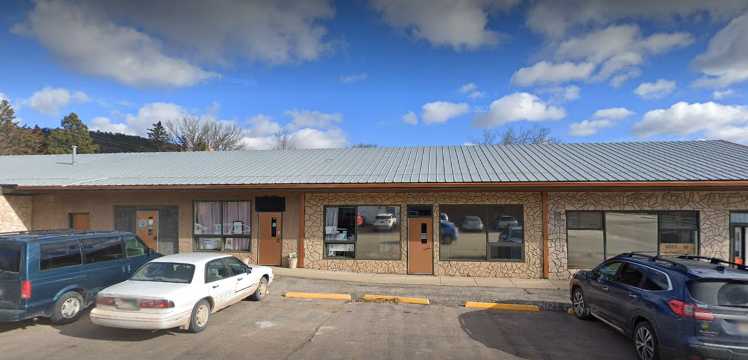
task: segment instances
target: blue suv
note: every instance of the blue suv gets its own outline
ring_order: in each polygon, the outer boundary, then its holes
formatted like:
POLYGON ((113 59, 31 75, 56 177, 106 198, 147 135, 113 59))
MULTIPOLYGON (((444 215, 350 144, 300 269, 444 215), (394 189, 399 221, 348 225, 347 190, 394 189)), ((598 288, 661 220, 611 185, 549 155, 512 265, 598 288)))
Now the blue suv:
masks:
POLYGON ((628 253, 608 259, 591 271, 578 271, 571 280, 570 289, 574 314, 581 319, 596 318, 619 331, 633 340, 634 349, 638 358, 644 360, 669 359, 748 359, 748 272, 745 266, 727 262, 719 259, 694 256, 668 257, 628 253))
POLYGON ((136 235, 127 232, 109 231, 75 232, 69 231, 49 231, 45 232, 24 232, 0 234, 0 323, 39 317, 49 317, 53 323, 62 324, 75 321, 84 309, 95 302, 96 294, 99 290, 128 279, 138 267, 160 255, 147 247, 136 235))

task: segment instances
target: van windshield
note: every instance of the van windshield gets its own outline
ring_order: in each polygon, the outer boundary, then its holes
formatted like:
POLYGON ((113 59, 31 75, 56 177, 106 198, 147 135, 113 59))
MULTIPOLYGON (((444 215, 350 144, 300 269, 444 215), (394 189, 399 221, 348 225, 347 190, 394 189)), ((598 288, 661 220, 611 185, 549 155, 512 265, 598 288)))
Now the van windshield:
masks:
POLYGON ((20 269, 21 251, 20 245, 16 244, 0 244, 0 272, 5 272, 18 273, 20 269))
POLYGON ((174 283, 191 283, 193 277, 195 266, 190 264, 178 263, 156 262, 146 264, 142 267, 132 276, 130 280, 137 281, 165 282, 174 283))
POLYGON ((689 292, 694 299, 708 305, 735 307, 748 307, 748 283, 735 281, 713 280, 706 280, 704 281, 693 281, 688 284, 689 292))

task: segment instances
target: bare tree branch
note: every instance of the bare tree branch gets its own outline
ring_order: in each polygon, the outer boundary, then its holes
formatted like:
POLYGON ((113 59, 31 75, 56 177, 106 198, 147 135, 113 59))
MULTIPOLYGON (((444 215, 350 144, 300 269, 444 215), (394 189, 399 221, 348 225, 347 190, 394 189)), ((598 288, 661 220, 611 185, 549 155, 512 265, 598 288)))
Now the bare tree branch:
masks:
POLYGON ((181 151, 227 151, 244 149, 241 143, 242 135, 242 129, 233 123, 225 123, 210 119, 200 119, 196 117, 186 117, 181 119, 166 122, 166 126, 174 142, 178 146, 181 151))

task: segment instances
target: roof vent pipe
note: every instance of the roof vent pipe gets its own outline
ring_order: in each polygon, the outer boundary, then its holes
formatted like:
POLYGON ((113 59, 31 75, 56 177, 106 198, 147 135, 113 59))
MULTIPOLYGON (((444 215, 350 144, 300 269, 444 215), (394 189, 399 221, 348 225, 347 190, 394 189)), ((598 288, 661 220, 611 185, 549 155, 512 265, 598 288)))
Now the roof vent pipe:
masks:
POLYGON ((72 155, 71 164, 74 165, 76 164, 77 150, 78 147, 74 145, 72 147, 72 155))

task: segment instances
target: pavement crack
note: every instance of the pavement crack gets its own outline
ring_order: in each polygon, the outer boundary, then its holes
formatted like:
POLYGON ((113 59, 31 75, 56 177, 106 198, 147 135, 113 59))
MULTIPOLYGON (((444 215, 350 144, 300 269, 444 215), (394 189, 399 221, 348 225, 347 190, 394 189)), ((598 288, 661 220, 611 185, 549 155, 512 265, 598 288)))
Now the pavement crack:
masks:
POLYGON ((320 329, 321 329, 332 319, 344 310, 341 309, 333 312, 330 314, 314 328, 314 330, 311 335, 306 338, 303 342, 295 347, 286 357, 287 360, 292 358, 296 354, 301 352, 306 345, 310 344, 316 336, 320 333, 320 329))

